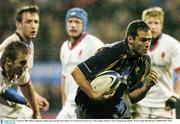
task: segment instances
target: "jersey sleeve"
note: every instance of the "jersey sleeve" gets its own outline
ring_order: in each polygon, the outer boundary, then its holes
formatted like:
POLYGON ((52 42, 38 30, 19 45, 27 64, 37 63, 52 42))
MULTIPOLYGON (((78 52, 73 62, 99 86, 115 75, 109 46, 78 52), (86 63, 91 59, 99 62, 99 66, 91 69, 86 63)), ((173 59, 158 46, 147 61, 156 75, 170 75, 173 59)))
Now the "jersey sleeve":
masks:
POLYGON ((174 70, 179 69, 180 69, 180 43, 177 43, 176 46, 175 44, 171 50, 171 57, 172 67, 174 70))
POLYGON ((91 51, 95 52, 100 48, 104 46, 104 43, 100 40, 96 38, 92 39, 90 44, 88 45, 90 45, 89 48, 90 48, 89 50, 91 53, 91 51))

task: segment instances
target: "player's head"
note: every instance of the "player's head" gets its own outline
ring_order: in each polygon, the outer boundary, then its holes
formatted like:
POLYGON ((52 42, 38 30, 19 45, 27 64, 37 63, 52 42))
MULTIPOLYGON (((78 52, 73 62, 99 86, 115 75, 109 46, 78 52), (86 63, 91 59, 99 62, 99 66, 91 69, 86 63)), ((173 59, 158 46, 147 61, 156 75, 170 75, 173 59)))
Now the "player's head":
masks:
POLYGON ((5 73, 12 74, 17 74, 19 77, 25 70, 26 68, 27 70, 28 64, 27 66, 28 59, 30 55, 30 50, 28 46, 22 42, 16 41, 14 42, 12 42, 7 45, 2 54, 1 60, 1 64, 5 70, 7 72, 5 73))
POLYGON ((158 37, 161 33, 163 28, 164 18, 164 12, 162 8, 158 7, 154 7, 146 9, 145 9, 142 14, 142 20, 146 22, 149 26, 151 29, 153 38, 154 38, 158 37))
POLYGON ((85 10, 81 8, 73 8, 69 9, 66 15, 66 19, 65 17, 67 31, 68 33, 68 29, 69 28, 70 28, 72 29, 69 29, 70 30, 72 30, 72 33, 74 29, 74 32, 76 31, 75 27, 74 28, 72 27, 76 25, 72 25, 74 24, 78 24, 76 23, 80 24, 78 23, 82 24, 80 32, 81 32, 81 33, 86 31, 87 24, 88 20, 88 16, 85 10), (71 27, 68 27, 69 26, 71 25, 71 27))
POLYGON ((29 12, 30 13, 35 13, 39 14, 39 7, 35 5, 30 5, 28 6, 24 6, 18 9, 16 13, 16 21, 17 21, 21 22, 23 18, 23 13, 29 12))
POLYGON ((144 21, 140 20, 134 20, 136 21, 132 21, 128 26, 126 32, 126 39, 128 42, 130 49, 130 51, 134 51, 132 52, 138 55, 146 55, 149 49, 152 37, 151 32, 149 27, 144 21))
POLYGON ((28 6, 24 6, 18 9, 16 13, 16 29, 19 34, 20 34, 24 41, 25 40, 30 40, 36 37, 39 27, 39 10, 38 6, 34 5, 30 5, 28 6))

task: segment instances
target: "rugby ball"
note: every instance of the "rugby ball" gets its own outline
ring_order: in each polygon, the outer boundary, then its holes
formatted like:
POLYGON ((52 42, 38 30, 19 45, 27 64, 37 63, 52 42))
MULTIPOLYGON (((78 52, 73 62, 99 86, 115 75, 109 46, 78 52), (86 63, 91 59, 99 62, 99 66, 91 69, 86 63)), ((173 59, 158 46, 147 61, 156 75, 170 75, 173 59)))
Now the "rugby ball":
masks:
POLYGON ((121 77, 119 73, 113 70, 107 70, 109 71, 105 71, 97 75, 95 79, 92 80, 90 84, 92 88, 95 91, 93 92, 101 93, 102 93, 102 94, 106 92, 106 93, 109 92, 109 94, 110 94, 118 88, 121 82, 121 77))

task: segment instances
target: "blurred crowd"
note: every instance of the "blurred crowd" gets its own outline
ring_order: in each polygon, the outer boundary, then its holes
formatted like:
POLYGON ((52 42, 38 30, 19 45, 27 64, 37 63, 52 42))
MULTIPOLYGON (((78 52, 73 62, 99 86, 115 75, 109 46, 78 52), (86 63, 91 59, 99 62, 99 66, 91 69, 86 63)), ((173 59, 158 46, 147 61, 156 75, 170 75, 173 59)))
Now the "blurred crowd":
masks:
POLYGON ((180 22, 179 14, 180 8, 179 9, 180 1, 178 0, 152 0, 148 1, 140 0, 133 0, 129 1, 125 0, 59 0, 14 0, 1 0, 0 5, 0 42, 2 42, 5 37, 14 32, 12 32, 15 27, 14 22, 14 15, 17 7, 24 5, 31 4, 35 4, 39 5, 40 9, 40 18, 41 16, 39 33, 35 45, 35 60, 40 61, 59 60, 59 50, 61 45, 63 41, 67 38, 65 28, 65 20, 64 22, 65 12, 71 7, 77 6, 83 8, 87 11, 89 15, 88 32, 98 37, 107 44, 113 41, 119 40, 124 38, 125 28, 129 22, 135 19, 140 19, 141 13, 143 9, 153 6, 160 6, 164 9, 165 13, 165 19, 164 32, 169 33, 180 41, 179 29, 180 30, 179 26, 180 22))
MULTIPOLYGON (((180 11, 180 0, 150 0, 148 1, 140 0, 82 0, 1 0, 0 5, 0 43, 8 36, 14 32, 15 26, 14 22, 15 18, 14 17, 16 10, 19 6, 31 4, 37 4, 40 8, 40 27, 38 35, 36 41, 34 42, 35 48, 35 62, 42 62, 55 61, 60 64, 59 55, 60 48, 63 42, 67 39, 65 27, 65 15, 68 9, 72 7, 81 7, 85 9, 89 15, 88 32, 96 36, 101 39, 105 43, 109 43, 120 40, 124 38, 125 30, 129 22, 135 19, 141 19, 141 12, 145 9, 149 7, 155 6, 159 6, 163 8, 165 12, 165 19, 164 32, 171 35, 180 41, 180 35, 178 35, 180 31, 179 25, 180 23, 179 13, 180 11)), ((61 96, 55 96, 59 94, 58 87, 53 85, 51 88, 48 83, 49 87, 44 87, 42 93, 47 96, 50 101, 51 106, 50 110, 54 110, 59 111, 60 105, 59 108, 55 108, 61 102, 53 102, 61 96)))

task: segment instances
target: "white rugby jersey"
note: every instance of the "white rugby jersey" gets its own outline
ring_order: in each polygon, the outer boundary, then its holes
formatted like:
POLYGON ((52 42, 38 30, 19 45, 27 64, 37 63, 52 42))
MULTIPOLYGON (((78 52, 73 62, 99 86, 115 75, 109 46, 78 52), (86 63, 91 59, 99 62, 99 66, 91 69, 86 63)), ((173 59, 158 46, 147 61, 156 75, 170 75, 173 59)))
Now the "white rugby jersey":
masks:
POLYGON ((75 66, 79 64, 91 56, 95 54, 96 50, 103 46, 104 45, 102 41, 101 41, 97 38, 89 34, 85 34, 85 36, 72 48, 71 49, 71 44, 69 41, 65 41, 62 45, 60 52, 60 59, 62 66, 62 74, 64 78, 65 76, 65 93, 67 96, 67 102, 71 102, 71 103, 75 104, 74 100, 78 86, 71 75, 72 70, 75 66))
POLYGON ((30 52, 30 57, 28 61, 28 68, 31 69, 33 65, 34 55, 34 46, 32 41, 27 42, 23 41, 21 37, 19 37, 21 36, 16 33, 15 33, 13 34, 4 40, 0 45, 0 52, 3 52, 4 48, 10 43, 16 41, 21 41, 27 45, 30 49, 31 51, 30 50, 31 54, 30 52))
POLYGON ((151 88, 147 94, 144 99, 137 103, 143 106, 150 107, 155 107, 153 108, 160 107, 165 107, 165 102, 168 98, 174 94, 174 92, 173 85, 174 87, 173 80, 173 71, 179 69, 180 69, 180 44, 177 40, 166 34, 161 34, 163 35, 159 38, 157 43, 153 50, 150 51, 149 54, 151 58, 152 64, 152 70, 153 68, 156 72, 157 71, 159 78, 159 82, 151 88))

